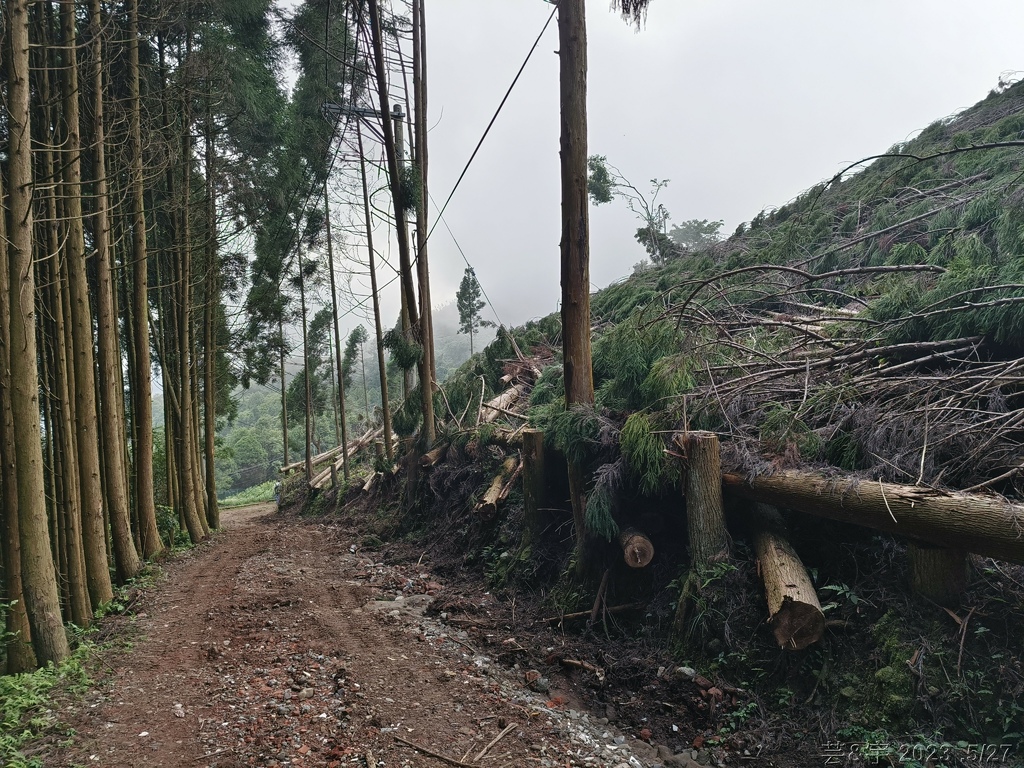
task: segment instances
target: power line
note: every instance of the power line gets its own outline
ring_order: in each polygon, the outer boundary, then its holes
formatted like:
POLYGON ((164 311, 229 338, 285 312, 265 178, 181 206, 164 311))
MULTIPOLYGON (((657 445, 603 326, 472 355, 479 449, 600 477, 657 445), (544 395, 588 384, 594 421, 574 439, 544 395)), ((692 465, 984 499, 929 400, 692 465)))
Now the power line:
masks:
MULTIPOLYGON (((552 11, 503 98, 470 157, 443 206, 441 206, 438 216, 439 221, 448 206, 470 167, 490 131, 521 76, 557 11, 557 6, 552 11)), ((435 220, 424 241, 428 241, 437 224, 435 220)))

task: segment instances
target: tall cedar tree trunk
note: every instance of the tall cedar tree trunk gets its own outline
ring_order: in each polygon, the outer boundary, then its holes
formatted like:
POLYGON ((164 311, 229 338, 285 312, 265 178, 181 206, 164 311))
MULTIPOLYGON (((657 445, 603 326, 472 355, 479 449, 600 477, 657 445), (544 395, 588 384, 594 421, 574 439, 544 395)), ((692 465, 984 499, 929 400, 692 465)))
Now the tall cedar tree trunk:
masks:
MULTIPOLYGON (((408 228, 403 206, 402 180, 400 166, 401 160, 397 148, 395 131, 389 116, 388 82, 384 56, 381 19, 378 0, 369 0, 368 5, 370 17, 373 53, 389 178, 392 197, 399 254, 400 276, 405 309, 409 327, 414 329, 418 327, 418 315, 410 254, 408 228)), ((423 399, 424 424, 433 429, 432 392, 431 397, 423 399)), ((430 393, 430 377, 424 375, 423 362, 425 356, 420 357, 421 390, 430 393)))
MULTIPOLYGON (((196 543, 205 539, 208 535, 205 518, 201 516, 197 501, 199 494, 193 442, 193 398, 191 368, 192 352, 190 327, 192 313, 190 219, 191 120, 186 97, 182 96, 181 105, 181 182, 180 205, 176 213, 178 220, 175 227, 177 263, 175 278, 175 292, 176 332, 171 338, 176 345, 177 359, 176 383, 178 392, 175 426, 177 474, 179 478, 178 495, 183 516, 192 542, 196 543)), ((174 170, 172 166, 168 170, 169 198, 177 201, 175 191, 177 180, 174 170)), ((173 142, 171 125, 168 121, 168 140, 173 142)), ((187 42, 190 48, 191 39, 189 34, 187 42)))
POLYGON ((76 438, 81 499, 82 533, 89 592, 93 608, 98 608, 111 600, 113 595, 108 565, 100 459, 99 426, 95 393, 96 389, 92 321, 87 280, 82 205, 80 117, 78 68, 75 54, 77 42, 75 3, 71 0, 63 0, 60 5, 62 47, 65 58, 62 69, 62 109, 64 125, 63 197, 65 218, 68 228, 64 245, 71 313, 76 438))
POLYGON ((281 406, 281 413, 283 444, 283 451, 282 466, 287 466, 289 463, 289 443, 288 430, 286 376, 284 342, 283 320, 279 317, 279 336, 281 345, 280 350, 280 360, 281 406))
POLYGON ((325 181, 324 190, 325 220, 327 240, 328 263, 330 282, 335 350, 335 359, 337 375, 337 402, 340 412, 340 443, 343 447, 342 454, 343 474, 346 484, 350 478, 350 473, 347 448, 347 421, 344 376, 342 366, 342 355, 339 314, 334 266, 333 237, 331 223, 328 188, 325 181))
POLYGON ((219 302, 217 216, 214 180, 214 165, 215 153, 212 112, 208 102, 212 97, 208 94, 205 143, 208 230, 207 237, 207 257, 205 281, 204 326, 204 448, 207 509, 207 522, 212 529, 220 528, 220 521, 215 472, 216 356, 215 309, 219 302))
POLYGON ((143 556, 151 559, 164 548, 157 527, 153 467, 153 428, 151 366, 149 331, 148 264, 147 232, 144 199, 143 161, 141 135, 141 112, 138 25, 138 0, 127 0, 129 22, 128 39, 129 91, 129 135, 131 202, 133 316, 134 356, 132 371, 134 403, 133 411, 136 440, 134 452, 134 485, 143 556))
POLYGON ((11 409, 10 348, 9 338, 11 322, 8 263, 8 247, 6 217, 8 206, 3 193, 3 174, 0 172, 0 200, 3 204, 3 212, 0 216, 0 264, 4 265, 0 270, 0 542, 4 572, 4 585, 3 598, 10 604, 6 613, 6 631, 9 637, 5 647, 7 658, 7 673, 14 674, 30 670, 36 667, 36 659, 31 643, 31 634, 22 587, 21 566, 21 549, 18 514, 18 489, 16 479, 16 456, 13 432, 13 415, 11 409))
POLYGON ((435 441, 435 428, 433 412, 433 396, 436 377, 427 245, 428 223, 428 174, 427 107, 425 29, 424 0, 412 0, 413 40, 414 131, 415 161, 420 188, 419 201, 416 212, 417 266, 420 307, 420 334, 423 352, 420 374, 424 419, 424 440, 427 447, 435 441))
MULTIPOLYGON (((587 192, 587 39, 584 0, 561 0, 558 9, 561 127, 560 143, 562 206, 561 270, 561 307, 566 409, 595 402, 591 354, 589 279, 589 214, 587 192)), ((576 537, 577 560, 580 574, 589 570, 586 542, 584 477, 582 467, 570 461, 568 473, 576 537)))
POLYGON ((10 215, 8 260, 10 308, 10 370, 14 444, 17 455, 14 479, 18 490, 17 510, 20 530, 22 587, 36 658, 40 664, 62 661, 70 653, 61 618, 60 604, 47 524, 39 411, 39 386, 35 329, 35 284, 32 261, 33 252, 32 177, 29 65, 29 24, 27 0, 10 0, 7 5, 10 48, 8 76, 9 148, 8 172, 10 183, 9 205, 10 215))
POLYGON ((383 334, 376 273, 372 223, 365 159, 360 125, 357 120, 356 126, 360 165, 368 250, 368 264, 371 282, 371 289, 375 329, 377 355, 381 389, 384 443, 386 455, 389 462, 394 462, 394 452, 392 440, 391 419, 388 384, 383 342, 383 334))
POLYGON ((298 252, 298 263, 301 319, 305 401, 304 413, 305 417, 304 466, 305 478, 308 486, 312 480, 312 430, 313 426, 311 372, 309 366, 307 326, 307 316, 305 294, 305 284, 304 263, 300 244, 298 252))
POLYGON ((129 502, 125 478, 125 429, 120 417, 119 400, 124 396, 120 380, 121 361, 117 333, 117 317, 114 303, 112 250, 109 240, 110 231, 108 187, 106 179, 103 72, 103 21, 101 15, 100 0, 90 0, 90 21, 92 40, 92 77, 94 106, 93 143, 95 172, 93 232, 96 255, 98 340, 100 392, 99 405, 104 441, 103 466, 107 506, 109 513, 117 577, 123 583, 137 575, 141 569, 141 563, 131 534, 129 502))
POLYGON ((67 325, 64 307, 65 283, 61 276, 60 239, 58 225, 63 218, 58 208, 55 179, 55 166, 52 147, 61 145, 59 139, 51 130, 53 102, 47 54, 56 50, 47 36, 50 26, 43 23, 42 8, 37 14, 40 41, 47 43, 38 50, 37 80, 39 92, 40 146, 36 153, 40 161, 43 178, 51 182, 45 185, 44 202, 45 248, 40 249, 39 266, 42 275, 41 306, 46 308, 46 316, 40 325, 50 359, 50 377, 46 388, 52 399, 51 422, 54 457, 53 494, 56 516, 52 529, 55 534, 55 547, 68 618, 80 627, 88 627, 92 619, 92 607, 88 596, 81 538, 80 493, 77 470, 71 381, 66 340, 67 325))

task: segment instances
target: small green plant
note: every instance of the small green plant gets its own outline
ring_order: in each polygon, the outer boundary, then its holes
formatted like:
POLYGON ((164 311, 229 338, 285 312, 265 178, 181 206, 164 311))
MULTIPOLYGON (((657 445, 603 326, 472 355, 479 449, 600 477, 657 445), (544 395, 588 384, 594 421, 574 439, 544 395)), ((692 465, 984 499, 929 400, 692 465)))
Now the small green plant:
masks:
POLYGON ((96 647, 83 642, 69 658, 57 666, 51 665, 34 672, 0 677, 0 760, 0 764, 10 768, 41 768, 42 764, 38 758, 26 758, 21 752, 22 747, 45 731, 56 726, 56 720, 50 709, 52 690, 80 694, 91 684, 83 664, 96 647))

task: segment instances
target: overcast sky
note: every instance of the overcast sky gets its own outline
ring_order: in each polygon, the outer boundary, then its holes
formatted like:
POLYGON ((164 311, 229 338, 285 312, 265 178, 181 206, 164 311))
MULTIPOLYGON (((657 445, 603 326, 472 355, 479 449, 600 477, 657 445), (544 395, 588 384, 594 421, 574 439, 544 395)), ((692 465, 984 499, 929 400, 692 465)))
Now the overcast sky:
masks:
MULTIPOLYGON (((765 208, 780 206, 849 163, 909 138, 936 119, 973 105, 995 87, 1002 72, 1023 69, 1024 4, 1018 0, 848 0, 653 0, 645 27, 639 32, 624 23, 605 0, 589 0, 587 11, 589 42, 589 153, 604 155, 641 189, 653 178, 672 180, 661 198, 676 220, 723 219, 727 233, 765 208)), ((557 28, 553 21, 445 216, 505 324, 515 324, 557 310, 559 294, 559 155, 557 28)), ((553 7, 542 0, 427 0, 431 193, 443 202, 553 7)), ((639 224, 621 201, 591 209, 591 280, 595 289, 626 276, 645 253, 631 236, 639 224)), ((465 266, 446 230, 439 226, 430 243, 434 303, 452 300, 465 266)))

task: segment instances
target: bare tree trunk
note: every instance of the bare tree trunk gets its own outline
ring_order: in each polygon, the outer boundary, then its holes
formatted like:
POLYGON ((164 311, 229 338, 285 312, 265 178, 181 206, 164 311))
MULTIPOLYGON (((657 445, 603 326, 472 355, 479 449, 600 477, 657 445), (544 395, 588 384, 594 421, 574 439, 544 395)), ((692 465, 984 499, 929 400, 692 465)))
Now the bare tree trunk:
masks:
POLYGON ((215 308, 219 303, 218 250, 214 169, 215 152, 211 110, 208 103, 205 137, 208 233, 205 285, 204 322, 204 450, 207 507, 206 511, 207 521, 211 528, 216 529, 220 527, 215 468, 216 396, 216 359, 215 308))
POLYGON ((311 371, 309 365, 307 326, 307 314, 305 296, 305 282, 304 265, 300 245, 298 253, 298 263, 302 340, 302 347, 305 397, 305 450, 304 455, 305 477, 307 485, 311 483, 313 475, 312 470, 312 431, 313 425, 311 371))
POLYGON ((100 393, 100 411, 105 447, 102 455, 107 507, 109 512, 117 575, 121 583, 131 579, 141 571, 141 564, 131 533, 125 466, 124 426, 119 417, 118 401, 123 395, 120 379, 121 362, 116 333, 116 317, 112 284, 113 268, 109 238, 109 204, 105 160, 105 147, 103 63, 103 21, 101 17, 100 0, 90 0, 90 22, 92 37, 92 72, 94 107, 93 141, 96 178, 94 192, 94 239, 98 287, 96 301, 97 308, 100 393))
MULTIPOLYGON (((71 374, 67 357, 67 332, 64 307, 65 282, 62 278, 59 255, 58 210, 55 183, 49 183, 46 190, 48 243, 47 254, 40 267, 45 268, 46 284, 43 291, 50 320, 43 325, 49 327, 52 380, 50 389, 55 405, 53 416, 56 486, 54 496, 60 522, 56 529, 59 534, 60 569, 66 586, 69 619, 80 628, 88 627, 92 620, 92 607, 89 599, 81 536, 80 490, 76 460, 71 374)), ((47 179, 54 180, 53 155, 49 148, 58 142, 49 136, 41 150, 43 171, 47 179)), ((44 85, 45 101, 49 101, 49 82, 44 85)), ((53 122, 48 117, 47 126, 53 122)))
POLYGON ((113 594, 108 565, 100 462, 92 322, 86 271, 86 259, 83 224, 80 156, 81 152, 78 67, 74 53, 77 43, 75 3, 71 0, 61 0, 60 11, 64 55, 62 85, 62 109, 64 124, 64 207, 68 229, 65 248, 71 314, 77 448, 81 494, 82 534, 90 598, 95 609, 111 601, 113 594))
POLYGON ((536 429, 525 429, 522 434, 524 516, 524 520, 521 543, 523 547, 531 546, 539 541, 543 527, 543 510, 547 503, 547 495, 544 441, 544 433, 536 429))
POLYGON ((924 543, 910 542, 908 546, 912 588, 914 592, 941 605, 952 608, 959 605, 965 591, 969 566, 969 559, 967 553, 960 549, 933 546, 924 543))
POLYGON ((383 342, 383 335, 375 263, 372 224, 365 159, 360 127, 357 121, 357 137, 360 160, 361 177, 368 248, 368 262, 371 281, 371 287, 377 356, 381 390, 385 450, 388 461, 394 462, 394 452, 392 440, 391 414, 386 366, 383 342))
MULTIPOLYGON (((418 325, 418 313, 409 246, 408 228, 403 207, 403 196, 401 184, 401 159, 398 154, 394 130, 390 119, 387 75, 384 56, 380 11, 378 0, 369 0, 368 7, 371 20, 371 36, 384 140, 393 205, 399 253, 400 276, 409 326, 415 329, 418 325)), ((429 391, 429 378, 421 381, 421 386, 429 391)), ((432 398, 429 412, 424 410, 424 418, 432 417, 432 398)))
POLYGON ((5 628, 8 639, 5 646, 7 657, 7 673, 15 674, 36 668, 36 659, 31 643, 31 634, 22 586, 21 565, 21 548, 18 515, 18 490, 16 478, 16 454, 13 431, 13 415, 11 410, 10 333, 11 322, 8 262, 8 246, 6 218, 8 207, 3 188, 3 173, 0 174, 0 264, 6 265, 0 269, 0 542, 4 572, 4 598, 8 603, 5 628))
MULTIPOLYGON (((558 10, 560 80, 561 134, 560 143, 562 206, 561 265, 561 302, 565 396, 566 408, 595 403, 591 356, 589 253, 589 212, 587 194, 587 37, 584 0, 561 0, 558 10)), ((582 467, 570 462, 568 475, 576 536, 577 560, 580 574, 590 569, 586 543, 584 475, 582 467)))
POLYGON ((414 129, 415 159, 420 187, 419 204, 417 208, 417 266, 420 314, 420 336, 423 349, 423 358, 420 369, 421 393, 423 404, 425 445, 429 446, 436 440, 433 410, 433 396, 436 377, 427 243, 428 225, 428 150, 427 127, 426 49, 424 0, 412 0, 413 41, 414 129))
POLYGON ((148 265, 147 233, 144 198, 143 159, 142 153, 138 24, 138 0, 128 0, 129 29, 128 33, 130 106, 129 111, 129 140, 131 160, 131 178, 132 280, 134 313, 132 329, 135 349, 132 391, 135 397, 133 411, 136 437, 134 470, 135 492, 143 556, 151 559, 163 549, 156 520, 155 495, 153 471, 152 382, 149 328, 148 265))
POLYGON ((719 442, 716 434, 709 432, 691 432, 686 437, 685 448, 688 459, 685 487, 689 542, 691 557, 691 567, 697 571, 704 571, 713 563, 727 559, 730 552, 730 540, 726 529, 722 497, 720 450, 719 442))
POLYGON ((281 396, 281 413, 283 440, 283 452, 282 465, 287 465, 289 457, 289 444, 288 431, 286 378, 283 325, 283 321, 279 319, 279 334, 281 339, 280 362, 281 396))
MULTIPOLYGON (((337 374, 337 393, 340 416, 340 442, 342 446, 346 446, 348 441, 347 431, 346 397, 342 361, 342 352, 334 259, 333 238, 328 187, 325 181, 324 190, 325 220, 327 237, 328 264, 330 281, 335 349, 335 366, 337 374)), ((350 473, 347 452, 343 450, 343 473, 346 484, 350 479, 350 473)))
MULTIPOLYGON (((200 514, 198 500, 201 495, 198 482, 199 474, 196 468, 193 423, 192 352, 192 281, 190 208, 191 200, 191 118, 187 104, 187 97, 182 97, 181 162, 180 222, 175 228, 177 237, 176 304, 176 335, 172 336, 177 348, 177 376, 178 400, 176 410, 175 436, 177 444, 178 498, 191 541, 196 543, 205 539, 209 533, 204 516, 200 514)), ((176 200, 173 168, 168 168, 169 197, 176 200)), ((190 51, 191 37, 190 31, 185 37, 190 51)), ((166 125, 169 135, 171 125, 166 125)))
POLYGON ((14 479, 18 492, 17 504, 21 550, 22 587, 36 658, 39 663, 60 662, 70 653, 61 618, 59 597, 47 525, 39 412, 37 354, 35 331, 35 283, 32 262, 33 253, 32 172, 29 68, 29 21, 27 0, 11 0, 7 5, 9 50, 8 75, 9 150, 8 169, 10 184, 9 204, 10 216, 8 262, 9 269, 11 410, 13 415, 13 440, 17 456, 14 479))

